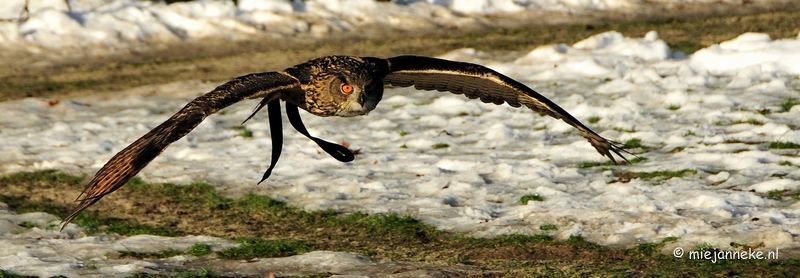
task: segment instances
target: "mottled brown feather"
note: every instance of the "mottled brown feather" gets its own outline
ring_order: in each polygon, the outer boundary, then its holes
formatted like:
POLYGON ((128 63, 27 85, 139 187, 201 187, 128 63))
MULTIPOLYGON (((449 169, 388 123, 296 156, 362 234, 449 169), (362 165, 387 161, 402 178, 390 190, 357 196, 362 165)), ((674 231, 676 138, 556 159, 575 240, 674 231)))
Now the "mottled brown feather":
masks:
POLYGON ((243 76, 221 85, 210 92, 196 98, 163 123, 141 137, 112 157, 96 174, 76 200, 80 202, 73 211, 62 223, 62 229, 82 211, 98 201, 104 196, 117 190, 132 178, 172 143, 183 137, 198 125, 208 116, 224 108, 242 100, 257 98, 274 99, 280 97, 280 91, 297 87, 299 83, 295 78, 284 73, 274 72, 266 72, 243 76))

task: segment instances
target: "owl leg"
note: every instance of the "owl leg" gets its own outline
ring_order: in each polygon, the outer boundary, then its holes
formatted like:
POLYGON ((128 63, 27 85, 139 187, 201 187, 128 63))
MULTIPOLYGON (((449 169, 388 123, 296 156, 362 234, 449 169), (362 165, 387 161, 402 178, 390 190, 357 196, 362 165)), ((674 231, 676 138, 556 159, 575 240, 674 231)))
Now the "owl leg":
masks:
POLYGON ((322 149, 334 158, 342 162, 348 162, 353 161, 355 157, 353 153, 347 148, 338 144, 333 143, 314 137, 309 134, 300 117, 298 106, 286 102, 286 111, 290 122, 296 130, 319 145, 322 149))
MULTIPOLYGON (((261 179, 258 183, 259 184, 269 177, 277 163, 282 151, 283 139, 281 110, 279 98, 271 101, 267 104, 267 108, 270 126, 270 131, 272 142, 272 150, 271 163, 261 179)), ((262 107, 263 107, 263 103, 256 111, 262 107)))

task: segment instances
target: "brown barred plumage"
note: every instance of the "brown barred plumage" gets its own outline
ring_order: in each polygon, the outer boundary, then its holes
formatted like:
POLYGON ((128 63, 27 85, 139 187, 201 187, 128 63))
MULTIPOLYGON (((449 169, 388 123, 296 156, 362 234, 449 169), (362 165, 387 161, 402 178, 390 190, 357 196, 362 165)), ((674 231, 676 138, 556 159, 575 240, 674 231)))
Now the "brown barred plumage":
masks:
MULTIPOLYGON (((417 89, 445 91, 457 94, 462 94, 471 99, 477 98, 486 103, 502 104, 507 103, 514 107, 525 106, 538 113, 560 119, 578 129, 599 153, 617 163, 611 152, 628 161, 621 153, 625 151, 591 130, 559 106, 530 88, 506 76, 480 65, 419 56, 401 56, 385 59, 371 57, 327 56, 311 60, 279 72, 269 72, 252 74, 236 78, 193 100, 174 115, 115 155, 99 170, 78 198, 79 204, 63 222, 62 229, 82 211, 125 184, 171 144, 186 135, 208 116, 241 100, 259 98, 263 99, 256 111, 273 101, 279 99, 318 116, 356 116, 363 115, 374 109, 382 97, 384 84, 402 87, 413 86, 417 89), (339 90, 344 83, 354 86, 354 92, 347 94, 339 90)), ((341 160, 352 160, 352 156, 334 155, 346 147, 339 148, 333 144, 314 138, 325 150, 341 160)), ((305 130, 301 124, 298 130, 305 130)))

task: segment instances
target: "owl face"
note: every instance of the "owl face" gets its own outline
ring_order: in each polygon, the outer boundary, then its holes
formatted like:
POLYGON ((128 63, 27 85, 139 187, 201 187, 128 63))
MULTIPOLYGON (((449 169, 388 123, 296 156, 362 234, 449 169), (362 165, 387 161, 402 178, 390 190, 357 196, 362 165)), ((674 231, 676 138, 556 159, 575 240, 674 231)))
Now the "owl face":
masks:
POLYGON ((383 91, 383 81, 378 77, 356 78, 341 75, 331 81, 329 90, 334 98, 334 101, 338 103, 338 109, 335 114, 337 116, 348 117, 364 115, 376 108, 378 102, 382 99, 383 91))

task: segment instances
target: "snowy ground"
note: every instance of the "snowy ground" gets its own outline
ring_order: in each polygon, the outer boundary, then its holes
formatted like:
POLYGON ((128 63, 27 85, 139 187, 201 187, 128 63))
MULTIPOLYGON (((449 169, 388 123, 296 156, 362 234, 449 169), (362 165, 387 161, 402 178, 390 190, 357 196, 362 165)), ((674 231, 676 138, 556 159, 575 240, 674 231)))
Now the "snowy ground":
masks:
MULTIPOLYGON (((341 163, 327 156, 312 142, 287 127, 284 154, 269 181, 255 185, 268 165, 271 145, 265 114, 246 123, 254 138, 242 138, 237 127, 258 101, 237 104, 210 118, 185 138, 175 143, 139 175, 148 182, 209 181, 230 197, 252 192, 274 196, 305 209, 332 209, 373 213, 394 212, 411 214, 441 229, 489 237, 509 233, 535 234, 548 233, 562 239, 576 234, 603 245, 628 246, 675 236, 681 239, 664 249, 707 243, 727 249, 731 242, 766 248, 781 248, 781 255, 796 256, 800 243, 800 202, 787 198, 779 200, 764 196, 771 190, 800 191, 800 149, 767 149, 769 141, 800 142, 800 104, 783 112, 779 104, 800 95, 800 39, 771 40, 767 35, 750 33, 699 51, 688 57, 670 50, 654 31, 643 38, 625 38, 615 32, 600 34, 573 45, 550 45, 534 49, 513 61, 503 62, 494 56, 469 49, 453 50, 443 58, 484 64, 530 85, 582 120, 598 119, 589 125, 606 137, 620 142, 639 137, 647 148, 632 149, 648 160, 632 166, 580 168, 582 162, 605 161, 578 133, 562 122, 521 109, 485 104, 450 94, 388 88, 381 105, 367 116, 354 118, 320 118, 302 113, 311 134, 333 141, 345 140, 364 153, 351 163, 341 163), (678 178, 618 182, 619 173, 688 169, 697 171, 678 178), (520 197, 536 192, 546 200, 520 205, 520 197), (542 224, 557 224, 558 231, 540 231, 542 224), (432 148, 441 142, 449 148, 432 148)), ((118 93, 59 100, 27 99, 0 103, 0 174, 45 169, 94 174, 111 156, 182 107, 186 102, 218 85, 194 81, 141 87, 118 93)), ((26 221, 54 223, 60 220, 45 214, 18 214, 0 209, 0 267, 15 273, 45 275, 86 273, 77 267, 105 254, 79 250, 127 248, 124 240, 149 243, 153 238, 122 239, 85 235, 72 223, 64 233, 16 225, 26 221)), ((0 45, 33 49, 46 46, 40 38, 55 35, 37 31, 15 40, 4 24, 0 45)), ((153 262, 128 260, 103 266, 105 274, 135 273, 152 267, 153 262)), ((314 12, 331 0, 287 5, 285 24, 295 24, 299 17, 291 15, 299 4, 314 12)), ((113 3, 115 10, 167 9, 157 4, 113 3)), ((436 7, 425 3, 393 8, 411 14, 436 7)), ((170 239, 174 241, 219 244, 233 243, 209 238, 170 239)), ((116 39, 140 36, 136 28, 116 39)), ((138 26, 170 29, 153 23, 138 26)), ((362 15, 365 20, 392 20, 362 15)), ((41 10, 35 13, 62 13, 55 10, 41 10)), ((67 36, 64 41, 86 39, 67 36)), ((228 5, 214 2, 201 5, 228 5)))
POLYGON ((574 22, 601 15, 619 19, 631 14, 659 15, 685 13, 714 14, 710 11, 730 9, 754 10, 792 5, 793 0, 661 0, 598 0, 586 1, 564 0, 397 0, 389 2, 380 2, 373 0, 316 0, 312 1, 288 0, 239 0, 238 6, 227 0, 215 0, 184 2, 167 5, 158 1, 120 0, 69 0, 70 5, 64 0, 28 0, 28 11, 24 12, 25 0, 2 0, 0 7, 0 58, 19 67, 50 65, 50 59, 96 59, 117 54, 130 54, 167 49, 177 43, 197 43, 205 45, 220 41, 241 40, 264 40, 329 39, 331 35, 382 36, 427 30, 465 30, 489 26, 506 26, 525 22, 539 24, 550 22, 574 22))
MULTIPOLYGON (((651 149, 639 155, 649 160, 632 166, 615 166, 614 171, 643 172, 690 169, 698 172, 679 178, 618 182, 612 170, 578 168, 583 162, 604 161, 570 126, 523 109, 489 105, 458 96, 407 89, 388 89, 381 105, 367 116, 355 118, 320 118, 303 114, 311 133, 335 141, 344 139, 364 153, 351 163, 340 163, 320 151, 312 142, 292 131, 288 132, 283 156, 271 178, 261 185, 254 185, 269 162, 269 129, 263 114, 246 124, 255 137, 243 138, 235 127, 252 111, 255 101, 234 106, 210 118, 186 138, 174 144, 139 175, 149 182, 211 181, 224 193, 235 197, 249 191, 276 196, 304 209, 409 213, 444 230, 466 232, 488 237, 509 233, 538 234, 542 224, 558 224, 557 239, 579 234, 599 244, 625 246, 679 236, 676 246, 690 247, 702 242, 726 248, 731 242, 787 250, 800 247, 800 204, 795 200, 777 200, 764 196, 769 190, 800 190, 800 149, 778 150, 765 148, 769 141, 800 142, 797 119, 800 115, 800 104, 783 113, 778 103, 800 96, 800 52, 800 39, 771 40, 767 35, 750 33, 699 51, 687 59, 673 52, 652 32, 644 38, 625 38, 613 31, 592 37, 573 45, 551 45, 538 48, 510 63, 492 62, 491 56, 468 49, 452 51, 445 58, 480 62, 530 84, 582 120, 599 117, 593 126, 603 136, 621 141, 639 137, 651 149), (546 200, 520 205, 520 197, 536 192, 546 200), (437 143, 449 144, 449 148, 433 149, 437 143)), ((197 82, 182 82, 134 89, 116 94, 62 100, 53 106, 45 99, 29 99, 0 103, 2 135, 0 169, 4 173, 42 169, 56 169, 92 173, 122 148, 178 110, 185 102, 217 85, 197 82)), ((86 241, 82 234, 41 231, 27 234, 75 242, 86 241)), ((4 263, 21 254, 5 253, 0 258, 4 263)), ((2 266, 14 270, 14 264, 2 266)))

